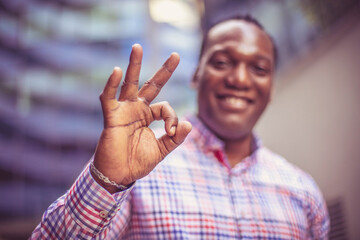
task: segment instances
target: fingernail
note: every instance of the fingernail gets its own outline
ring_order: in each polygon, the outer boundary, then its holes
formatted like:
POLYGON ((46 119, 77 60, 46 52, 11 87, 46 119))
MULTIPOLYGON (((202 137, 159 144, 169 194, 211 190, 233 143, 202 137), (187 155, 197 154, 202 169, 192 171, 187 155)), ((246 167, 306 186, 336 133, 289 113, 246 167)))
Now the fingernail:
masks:
POLYGON ((172 128, 171 126, 170 133, 172 136, 175 134, 176 128, 174 125, 172 128))

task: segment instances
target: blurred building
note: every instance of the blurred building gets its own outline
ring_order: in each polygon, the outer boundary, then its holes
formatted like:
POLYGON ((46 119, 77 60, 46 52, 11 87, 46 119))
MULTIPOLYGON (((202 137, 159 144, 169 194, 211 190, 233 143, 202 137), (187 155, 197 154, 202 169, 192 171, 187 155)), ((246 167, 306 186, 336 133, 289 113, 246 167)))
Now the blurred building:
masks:
MULTIPOLYGON (((98 96, 114 66, 126 68, 131 47, 136 42, 144 46, 144 57, 140 82, 142 83, 153 74, 172 51, 180 52, 181 62, 177 71, 156 100, 168 100, 180 116, 195 110, 195 93, 189 87, 191 78, 196 66, 200 44, 201 33, 213 23, 230 14, 250 14, 256 17, 274 38, 279 50, 279 75, 277 85, 280 93, 295 81, 300 82, 301 71, 294 71, 296 65, 304 67, 314 53, 319 54, 315 46, 328 46, 322 48, 323 53, 341 39, 334 37, 327 39, 342 30, 359 27, 359 18, 352 18, 354 25, 349 25, 347 16, 359 14, 358 1, 352 0, 341 1, 309 0, 297 1, 274 0, 270 1, 226 0, 132 0, 110 1, 57 0, 53 1, 35 0, 0 1, 0 195, 0 239, 22 239, 27 237, 40 219, 41 215, 48 205, 65 192, 71 185, 93 153, 102 127, 102 117, 98 96)), ((328 175, 323 176, 317 171, 311 171, 311 164, 302 166, 314 175, 325 195, 334 206, 340 206, 338 212, 351 219, 348 212, 343 212, 343 203, 335 200, 347 197, 335 194, 326 194, 328 175)), ((259 128, 260 135, 264 135, 267 144, 284 153, 284 141, 278 141, 272 137, 274 133, 267 131, 275 126, 262 123, 259 128)), ((346 234, 345 220, 340 219, 338 226, 343 225, 333 239, 343 239, 360 235, 359 231, 350 222, 350 234, 346 234)), ((271 124, 275 119, 269 110, 265 117, 271 124)), ((286 157, 297 164, 302 165, 289 153, 286 157)), ((316 159, 318 165, 326 160, 316 159)), ((347 205, 354 203, 348 200, 347 205)))

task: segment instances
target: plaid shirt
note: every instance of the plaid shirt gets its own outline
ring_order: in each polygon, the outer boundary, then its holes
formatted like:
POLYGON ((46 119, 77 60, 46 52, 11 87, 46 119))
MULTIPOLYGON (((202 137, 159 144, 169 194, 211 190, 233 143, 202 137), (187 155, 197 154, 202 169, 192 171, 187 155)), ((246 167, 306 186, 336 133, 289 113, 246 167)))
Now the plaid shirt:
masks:
POLYGON ((225 155, 223 143, 217 138, 196 118, 190 118, 194 128, 185 142, 162 162, 146 177, 136 182, 130 189, 111 195, 93 180, 88 165, 69 191, 50 206, 44 214, 41 222, 33 232, 32 239, 326 239, 329 228, 329 220, 325 204, 317 185, 310 176, 261 145, 257 139, 254 143, 252 155, 244 159, 231 169, 225 155))

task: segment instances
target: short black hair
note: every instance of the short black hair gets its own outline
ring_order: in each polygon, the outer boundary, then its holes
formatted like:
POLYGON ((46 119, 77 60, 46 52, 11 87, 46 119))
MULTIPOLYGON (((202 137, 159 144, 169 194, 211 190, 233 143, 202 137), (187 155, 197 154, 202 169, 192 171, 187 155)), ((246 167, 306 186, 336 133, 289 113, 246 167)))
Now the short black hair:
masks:
POLYGON ((233 16, 228 16, 219 20, 216 22, 212 24, 204 30, 202 42, 199 57, 199 61, 201 57, 202 57, 207 40, 209 31, 214 27, 219 24, 230 20, 242 20, 246 22, 251 23, 255 25, 260 29, 267 34, 271 41, 273 45, 274 61, 275 68, 277 66, 278 58, 278 53, 276 45, 272 37, 264 28, 262 24, 258 22, 255 18, 250 15, 231 15, 233 16))

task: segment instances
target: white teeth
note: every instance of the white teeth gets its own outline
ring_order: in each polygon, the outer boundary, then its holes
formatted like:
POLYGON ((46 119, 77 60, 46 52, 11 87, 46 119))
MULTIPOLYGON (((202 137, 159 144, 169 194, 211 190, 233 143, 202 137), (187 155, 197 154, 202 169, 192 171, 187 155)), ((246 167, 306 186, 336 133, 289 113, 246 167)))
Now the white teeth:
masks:
POLYGON ((225 101, 228 103, 237 107, 242 107, 246 106, 247 102, 245 99, 233 97, 227 97, 226 96, 225 101))

